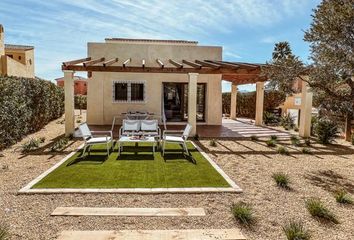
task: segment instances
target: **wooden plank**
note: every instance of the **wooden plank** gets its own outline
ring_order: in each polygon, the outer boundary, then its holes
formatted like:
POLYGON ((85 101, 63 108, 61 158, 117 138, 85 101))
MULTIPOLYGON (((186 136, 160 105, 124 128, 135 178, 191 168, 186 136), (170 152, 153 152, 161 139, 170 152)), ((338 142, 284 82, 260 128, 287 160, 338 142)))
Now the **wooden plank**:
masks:
POLYGON ((208 67, 216 68, 220 68, 222 66, 212 63, 199 60, 195 60, 195 62, 203 66, 208 67))
POLYGON ((91 60, 83 62, 83 66, 87 67, 88 66, 95 65, 93 64, 99 63, 105 61, 105 58, 99 58, 97 59, 91 60))
POLYGON ((123 62, 123 68, 125 68, 128 63, 131 62, 131 58, 128 59, 123 62))
POLYGON ((104 67, 109 66, 117 62, 118 62, 119 59, 117 58, 113 58, 111 59, 104 62, 103 61, 103 65, 104 67))
POLYGON ((88 58, 84 58, 70 61, 64 62, 63 63, 64 67, 65 66, 73 65, 85 62, 91 60, 91 57, 86 57, 88 58))
POLYGON ((160 59, 156 59, 156 61, 162 69, 163 67, 164 69, 164 64, 163 63, 160 59))
POLYGON ((235 64, 228 63, 220 61, 206 60, 204 61, 212 63, 219 65, 223 67, 236 69, 239 68, 241 67, 235 64))
POLYGON ((58 239, 59 240, 83 240, 81 239, 90 240, 108 240, 112 239, 119 240, 127 239, 132 240, 142 240, 140 239, 149 240, 176 239, 191 240, 247 240, 240 231, 239 229, 187 229, 185 230, 129 230, 107 231, 62 231, 58 239))
POLYGON ((202 65, 186 60, 182 60, 182 63, 186 64, 195 68, 201 68, 202 66, 202 65))
POLYGON ((58 207, 52 212, 51 216, 205 216, 205 212, 203 208, 100 208, 78 207, 58 207))
POLYGON ((170 63, 178 68, 183 68, 183 64, 182 64, 171 59, 169 59, 169 61, 170 63))

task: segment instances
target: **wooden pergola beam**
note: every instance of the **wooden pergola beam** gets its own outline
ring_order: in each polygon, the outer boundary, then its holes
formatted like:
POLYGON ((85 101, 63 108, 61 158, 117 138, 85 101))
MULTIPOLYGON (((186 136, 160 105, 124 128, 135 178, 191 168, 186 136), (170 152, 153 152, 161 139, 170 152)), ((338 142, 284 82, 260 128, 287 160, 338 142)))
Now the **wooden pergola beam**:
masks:
POLYGON ((247 69, 253 69, 261 67, 259 65, 244 63, 239 62, 235 63, 229 62, 225 62, 223 63, 231 64, 237 66, 241 66, 247 69))
POLYGON ((169 61, 170 63, 178 68, 183 68, 183 64, 177 62, 171 59, 169 59, 169 61))
POLYGON ((86 57, 88 58, 84 58, 70 61, 64 62, 63 63, 64 67, 65 66, 73 65, 85 62, 91 60, 91 57, 86 57))
POLYGON ((128 59, 123 62, 123 68, 125 68, 128 63, 131 62, 131 58, 128 59))
POLYGON ((192 62, 187 60, 182 60, 182 63, 186 64, 195 68, 202 68, 202 65, 201 65, 197 63, 192 62))
POLYGON ((218 65, 223 66, 221 67, 231 68, 235 69, 240 67, 239 65, 235 64, 228 63, 220 61, 208 60, 204 60, 207 62, 208 62, 218 65))
POLYGON ((105 58, 100 58, 96 59, 83 62, 83 66, 86 66, 84 67, 93 65, 95 64, 98 63, 105 61, 105 58))
POLYGON ((117 62, 118 62, 118 58, 113 58, 111 59, 104 62, 103 61, 103 65, 104 67, 109 66, 117 62))
POLYGON ((160 59, 156 59, 156 61, 162 69, 163 67, 164 69, 164 64, 163 63, 160 59))
POLYGON ((219 65, 212 63, 199 60, 195 60, 196 63, 206 67, 219 68, 220 68, 220 65, 219 65))

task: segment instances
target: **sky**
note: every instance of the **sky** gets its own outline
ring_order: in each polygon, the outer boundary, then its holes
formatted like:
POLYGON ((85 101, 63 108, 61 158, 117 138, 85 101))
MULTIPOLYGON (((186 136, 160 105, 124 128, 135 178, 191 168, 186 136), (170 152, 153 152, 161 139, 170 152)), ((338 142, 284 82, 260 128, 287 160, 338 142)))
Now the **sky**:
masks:
MULTIPOLYGON (((295 55, 308 62, 309 50, 308 44, 303 41, 304 31, 308 29, 312 20, 312 9, 319 4, 321 0, 164 0, 28 0, 0 0, 0 23, 5 27, 5 43, 28 45, 35 45, 35 70, 38 77, 51 80, 62 76, 61 62, 81 58, 87 56, 87 42, 102 42, 108 37, 170 39, 196 40, 201 45, 215 45, 223 47, 223 59, 229 61, 235 61, 255 63, 264 63, 270 59, 275 43, 281 41, 289 41, 295 55)), ((243 85, 238 87, 242 91, 251 91, 255 89, 254 85, 243 85)), ((223 91, 230 91, 230 84, 223 81, 223 91)))

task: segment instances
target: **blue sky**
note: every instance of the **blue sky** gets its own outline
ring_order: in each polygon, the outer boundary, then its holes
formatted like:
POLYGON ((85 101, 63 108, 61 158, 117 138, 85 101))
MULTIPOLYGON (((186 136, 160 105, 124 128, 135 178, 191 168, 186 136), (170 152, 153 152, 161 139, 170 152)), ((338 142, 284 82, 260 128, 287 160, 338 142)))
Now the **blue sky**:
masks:
MULTIPOLYGON (((35 53, 36 75, 49 80, 62 76, 61 68, 61 62, 87 56, 87 42, 101 42, 107 37, 150 38, 196 40, 202 45, 218 45, 223 46, 223 56, 225 60, 262 63, 270 59, 275 42, 282 41, 289 41, 295 54, 301 57, 304 61, 308 61, 309 50, 307 45, 303 40, 304 30, 308 29, 311 22, 312 9, 319 4, 320 0, 173 0, 165 1, 157 0, 28 0, 0 0, 0 22, 5 28, 5 43, 31 45, 35 46, 35 53)), ((240 90, 253 90, 255 86, 249 85, 239 86, 240 90)), ((230 84, 223 82, 223 91, 230 91, 230 84)))

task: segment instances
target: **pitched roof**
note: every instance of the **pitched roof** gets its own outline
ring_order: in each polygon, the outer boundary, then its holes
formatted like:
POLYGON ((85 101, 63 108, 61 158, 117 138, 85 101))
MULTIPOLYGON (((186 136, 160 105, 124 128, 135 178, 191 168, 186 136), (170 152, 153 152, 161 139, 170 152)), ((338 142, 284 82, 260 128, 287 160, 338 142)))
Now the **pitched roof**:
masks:
POLYGON ((141 39, 123 38, 105 38, 106 41, 113 41, 130 42, 147 42, 164 43, 173 43, 190 44, 198 44, 198 41, 180 40, 175 40, 157 39, 141 39))
MULTIPOLYGON (((74 76, 74 81, 87 81, 87 78, 86 78, 79 76, 74 76)), ((56 78, 55 81, 64 81, 64 77, 60 77, 62 78, 56 78)))
POLYGON ((22 45, 21 45, 5 44, 5 49, 21 50, 30 50, 34 49, 34 46, 22 45))

